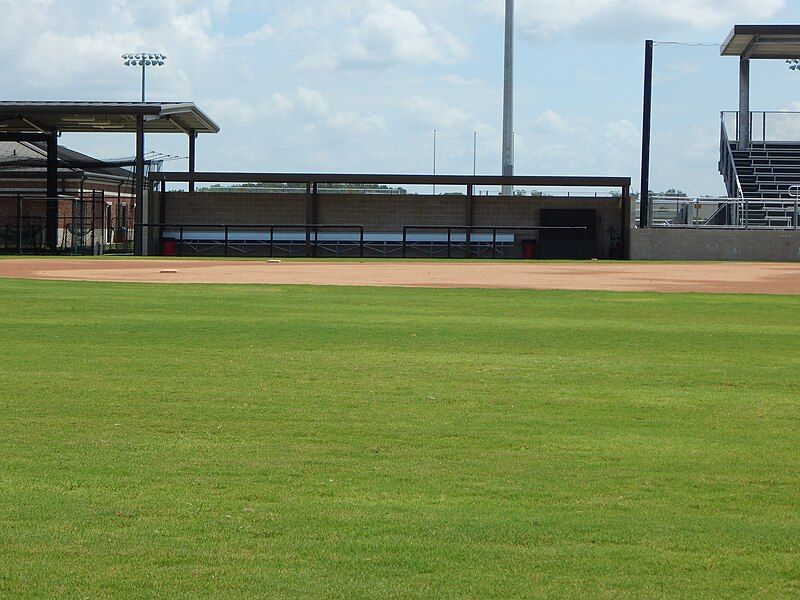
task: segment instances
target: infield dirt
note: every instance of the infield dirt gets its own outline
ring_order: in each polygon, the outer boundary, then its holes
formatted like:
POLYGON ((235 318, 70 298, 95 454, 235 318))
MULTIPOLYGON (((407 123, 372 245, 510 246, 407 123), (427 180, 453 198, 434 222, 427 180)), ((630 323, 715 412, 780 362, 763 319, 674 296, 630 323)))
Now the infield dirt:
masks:
POLYGON ((559 263, 537 262, 505 262, 409 261, 325 262, 285 261, 279 264, 256 261, 158 259, 25 259, 0 260, 0 277, 9 278, 122 282, 234 284, 293 284, 316 285, 534 289, 781 294, 800 294, 800 263, 660 263, 596 262, 559 263))

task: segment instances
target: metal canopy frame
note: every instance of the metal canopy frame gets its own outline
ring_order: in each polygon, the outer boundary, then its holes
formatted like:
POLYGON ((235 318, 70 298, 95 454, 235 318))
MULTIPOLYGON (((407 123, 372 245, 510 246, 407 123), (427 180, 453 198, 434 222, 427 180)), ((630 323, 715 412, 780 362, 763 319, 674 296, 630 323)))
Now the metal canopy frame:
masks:
POLYGON ((721 55, 739 57, 740 62, 739 77, 739 136, 738 145, 740 150, 747 150, 750 146, 750 60, 775 60, 800 59, 800 25, 735 25, 721 48, 721 55))
POLYGON ((32 132, 55 129, 61 132, 99 132, 136 133, 136 117, 143 116, 145 133, 188 133, 192 130, 198 133, 219 133, 220 127, 192 102, 70 102, 52 101, 34 102, 0 101, 0 131, 32 132))
POLYGON ((800 58, 800 25, 735 25, 721 47, 721 56, 737 56, 749 59, 787 59, 800 58))
POLYGON ((623 192, 631 187, 630 177, 553 176, 495 176, 395 174, 279 173, 251 173, 205 172, 189 174, 178 172, 159 172, 150 174, 150 182, 231 183, 285 183, 308 184, 389 184, 422 185, 485 186, 583 187, 620 188, 623 192))
MULTIPOLYGON (((57 139, 62 132, 98 133, 136 133, 135 183, 136 209, 136 221, 142 223, 144 213, 144 133, 179 133, 189 136, 189 168, 193 173, 195 166, 195 148, 196 138, 199 133, 216 133, 220 131, 220 127, 192 102, 130 102, 0 101, 0 141, 34 141, 47 143, 47 194, 48 198, 46 244, 54 251, 57 245, 58 150, 57 139)), ((140 244, 138 237, 135 244, 140 244)))

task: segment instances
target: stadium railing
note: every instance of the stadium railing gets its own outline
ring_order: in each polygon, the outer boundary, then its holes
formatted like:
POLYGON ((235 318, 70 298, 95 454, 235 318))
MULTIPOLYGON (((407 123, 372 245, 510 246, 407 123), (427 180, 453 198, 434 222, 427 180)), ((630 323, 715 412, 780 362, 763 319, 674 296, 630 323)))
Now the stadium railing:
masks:
POLYGON ((800 199, 786 200, 758 198, 701 198, 657 196, 651 198, 650 227, 681 228, 752 229, 796 230, 800 221, 800 199))
POLYGON ((523 245, 535 242, 523 239, 527 233, 546 231, 562 231, 585 232, 587 227, 546 227, 540 226, 518 227, 485 227, 414 225, 403 226, 402 232, 366 232, 364 226, 353 224, 348 225, 238 224, 233 225, 169 223, 136 225, 150 239, 158 242, 158 254, 174 256, 217 256, 314 257, 323 256, 364 258, 368 251, 372 256, 388 256, 397 255, 405 257, 431 256, 491 258, 511 257, 512 253, 521 251, 523 245))

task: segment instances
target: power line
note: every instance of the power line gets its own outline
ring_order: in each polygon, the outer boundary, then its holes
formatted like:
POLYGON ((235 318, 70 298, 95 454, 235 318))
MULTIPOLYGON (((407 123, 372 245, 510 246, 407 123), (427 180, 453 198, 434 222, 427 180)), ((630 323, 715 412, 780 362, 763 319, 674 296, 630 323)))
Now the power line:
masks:
POLYGON ((700 47, 721 47, 721 44, 716 42, 689 42, 667 41, 655 41, 653 45, 673 45, 677 46, 700 47))

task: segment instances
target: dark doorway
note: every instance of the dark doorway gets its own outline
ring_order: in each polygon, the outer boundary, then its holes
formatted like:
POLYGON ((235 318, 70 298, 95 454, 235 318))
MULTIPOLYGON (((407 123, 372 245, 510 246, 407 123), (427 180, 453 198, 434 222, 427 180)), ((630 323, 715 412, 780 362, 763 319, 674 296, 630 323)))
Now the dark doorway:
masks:
POLYGON ((582 230, 543 230, 540 235, 540 258, 548 259, 586 260, 597 257, 595 228, 596 218, 596 211, 592 209, 541 209, 541 226, 546 227, 563 227, 586 228, 582 230))

